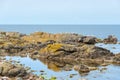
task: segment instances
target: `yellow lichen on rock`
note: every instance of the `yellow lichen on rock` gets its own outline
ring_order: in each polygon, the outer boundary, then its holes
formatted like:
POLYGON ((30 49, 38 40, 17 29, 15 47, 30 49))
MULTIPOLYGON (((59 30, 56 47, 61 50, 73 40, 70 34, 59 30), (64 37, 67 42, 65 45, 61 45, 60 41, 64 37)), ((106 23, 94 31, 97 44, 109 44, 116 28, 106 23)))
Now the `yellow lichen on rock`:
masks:
POLYGON ((21 39, 25 39, 23 40, 27 41, 31 43, 41 42, 45 42, 50 39, 39 38, 41 37, 35 36, 25 36, 21 39))
POLYGON ((41 42, 45 42, 49 40, 55 40, 54 35, 54 34, 47 33, 43 32, 36 32, 32 34, 27 36, 22 37, 23 40, 24 38, 24 40, 29 42, 32 43, 41 42))
POLYGON ((40 52, 40 53, 44 53, 55 54, 57 50, 61 48, 63 45, 64 44, 57 43, 53 43, 55 44, 50 44, 46 46, 46 47, 41 49, 40 52))
POLYGON ((84 49, 85 54, 90 53, 94 51, 93 47, 94 49, 94 46, 92 45, 88 45, 84 44, 81 48, 83 51, 84 49))

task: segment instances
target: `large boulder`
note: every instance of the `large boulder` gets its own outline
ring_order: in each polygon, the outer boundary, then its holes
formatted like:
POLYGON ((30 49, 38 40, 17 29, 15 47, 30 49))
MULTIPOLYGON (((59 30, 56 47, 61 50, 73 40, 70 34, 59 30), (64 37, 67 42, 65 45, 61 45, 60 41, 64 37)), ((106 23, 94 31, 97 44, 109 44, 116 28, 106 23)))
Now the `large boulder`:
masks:
POLYGON ((67 45, 56 43, 56 44, 52 44, 47 46, 48 47, 43 48, 40 50, 40 54, 39 54, 42 58, 42 56, 48 59, 57 60, 62 60, 66 62, 67 61, 75 61, 75 59, 79 59, 77 60, 84 59, 94 59, 108 57, 113 56, 115 55, 108 50, 100 47, 93 46, 95 45, 82 44, 79 46, 72 45, 66 44, 67 45))
POLYGON ((27 71, 21 66, 15 65, 9 62, 3 62, 0 66, 0 76, 3 76, 14 77, 18 76, 19 77, 25 76, 27 73, 27 71))
POLYGON ((115 36, 109 35, 107 39, 106 37, 103 41, 104 43, 109 44, 115 44, 119 41, 118 40, 115 36))
POLYGON ((79 42, 89 44, 95 44, 96 42, 96 37, 90 36, 83 36, 79 38, 78 41, 79 42))

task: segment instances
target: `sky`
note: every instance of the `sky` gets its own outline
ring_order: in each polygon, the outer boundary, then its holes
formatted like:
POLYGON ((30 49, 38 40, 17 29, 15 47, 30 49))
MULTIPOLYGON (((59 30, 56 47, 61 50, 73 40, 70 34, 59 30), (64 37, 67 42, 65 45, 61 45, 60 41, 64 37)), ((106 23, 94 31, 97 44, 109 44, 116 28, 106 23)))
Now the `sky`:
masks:
POLYGON ((39 24, 37 25, 46 24, 44 25, 53 24, 66 24, 73 25, 78 24, 76 25, 85 24, 120 24, 120 0, 0 0, 0 24, 39 24))

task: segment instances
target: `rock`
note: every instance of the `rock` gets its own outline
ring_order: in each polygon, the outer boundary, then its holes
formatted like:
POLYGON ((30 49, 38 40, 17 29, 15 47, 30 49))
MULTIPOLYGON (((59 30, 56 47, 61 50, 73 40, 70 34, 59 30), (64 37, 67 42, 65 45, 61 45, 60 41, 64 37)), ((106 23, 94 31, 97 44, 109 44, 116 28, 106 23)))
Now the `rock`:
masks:
POLYGON ((22 35, 18 32, 6 32, 6 36, 13 37, 20 37, 22 35))
POLYGON ((13 76, 11 77, 15 76, 14 77, 16 76, 21 77, 26 75, 26 70, 20 67, 18 68, 17 68, 9 70, 8 75, 9 76, 13 76))
POLYGON ((15 80, 24 80, 20 77, 19 77, 15 80))
POLYGON ((38 51, 34 51, 32 54, 32 55, 36 55, 39 54, 38 51))
POLYGON ((80 54, 74 54, 77 55, 82 58, 91 58, 89 59, 101 58, 107 56, 113 56, 113 52, 112 54, 109 50, 99 47, 97 47, 93 45, 85 45, 78 47, 78 48, 77 52, 80 54))
POLYGON ((78 79, 81 80, 89 80, 85 78, 80 78, 82 79, 78 79))
POLYGON ((0 32, 0 39, 5 38, 6 34, 6 32, 0 32))
POLYGON ((104 64, 101 64, 101 66, 108 66, 110 64, 106 63, 102 63, 104 64))
MULTIPOLYGON (((2 73, 3 69, 3 67, 0 67, 0 75, 2 73)), ((0 63, 0 65, 1 65, 1 64, 0 63)))
POLYGON ((109 35, 107 39, 106 37, 103 41, 104 43, 109 44, 115 44, 119 41, 118 40, 115 36, 109 35))
POLYGON ((42 71, 42 73, 46 71, 42 70, 40 70, 41 73, 42 71))
POLYGON ((82 73, 86 72, 85 73, 90 71, 88 66, 84 65, 79 65, 81 66, 76 65, 78 66, 74 66, 74 69, 80 72, 84 72, 82 73))
POLYGON ((0 79, 1 80, 12 80, 7 77, 3 77, 1 78, 0 79))
POLYGON ((69 54, 73 53, 77 51, 77 47, 76 49, 75 46, 64 46, 57 50, 58 51, 64 51, 65 54, 69 54))
POLYGON ((4 63, 0 65, 1 71, 0 75, 3 76, 14 77, 18 76, 22 77, 26 75, 27 74, 26 70, 21 66, 11 64, 13 63, 8 62, 4 62, 4 63))
POLYGON ((101 68, 100 71, 101 72, 105 71, 106 70, 108 69, 104 67, 105 68, 101 68))
POLYGON ((49 40, 45 42, 48 44, 53 44, 57 42, 53 40, 49 40))
POLYGON ((78 40, 78 42, 80 42, 88 44, 95 44, 96 42, 96 38, 92 36, 82 36, 84 37, 80 37, 78 40))
POLYGON ((78 74, 70 74, 69 77, 72 78, 76 75, 78 74))
POLYGON ((95 67, 89 67, 90 70, 97 70, 99 68, 95 67))
POLYGON ((115 55, 113 59, 113 62, 120 64, 120 53, 119 53, 115 55))
POLYGON ((43 43, 38 41, 37 44, 41 44, 43 43))

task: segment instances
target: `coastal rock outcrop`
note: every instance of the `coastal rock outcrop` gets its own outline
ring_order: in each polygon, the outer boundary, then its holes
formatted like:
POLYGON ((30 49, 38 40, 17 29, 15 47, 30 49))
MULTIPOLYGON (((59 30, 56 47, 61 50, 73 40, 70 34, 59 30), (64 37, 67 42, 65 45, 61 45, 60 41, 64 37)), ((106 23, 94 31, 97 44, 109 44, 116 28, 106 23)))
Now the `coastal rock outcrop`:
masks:
POLYGON ((70 63, 76 60, 79 61, 81 61, 81 59, 87 60, 88 59, 101 59, 105 57, 110 57, 115 55, 108 50, 103 48, 97 47, 93 45, 84 44, 77 46, 73 45, 69 45, 57 44, 59 43, 55 44, 49 45, 47 47, 40 49, 39 55, 41 56, 39 57, 43 57, 50 60, 58 61, 62 61, 68 63, 70 63))
MULTIPOLYGON (((29 35, 22 35, 21 33, 15 32, 0 32, 0 55, 8 55, 27 56, 31 57, 33 59, 40 59, 38 60, 48 61, 48 63, 46 62, 44 63, 50 65, 47 67, 56 71, 62 70, 61 69, 61 67, 64 67, 65 70, 70 70, 74 68, 76 70, 80 72, 88 72, 91 70, 97 69, 96 66, 105 64, 106 63, 115 63, 120 64, 120 54, 114 54, 108 50, 107 49, 95 46, 95 44, 101 42, 108 43, 112 44, 112 43, 116 44, 118 40, 117 39, 117 38, 113 36, 109 36, 109 37, 103 40, 92 36, 85 36, 73 33, 67 33, 55 34, 43 32, 36 32, 29 35), (90 64, 95 65, 95 67, 91 67, 90 64), (70 64, 70 67, 67 66, 67 64, 70 64), (60 66, 59 67, 59 68, 56 67, 60 66), (73 66, 76 65, 78 66, 73 66), (78 65, 79 64, 81 65, 78 65)), ((28 79, 32 80, 37 80, 37 78, 33 79, 35 75, 31 75, 27 73, 26 69, 19 65, 15 65, 11 63, 7 62, 1 63, 0 61, 0 76, 15 77, 24 77, 29 76, 24 80, 28 79), (30 76, 34 76, 31 79, 30 78, 30 76)))
POLYGON ((109 35, 107 39, 106 37, 103 41, 104 43, 109 44, 115 44, 119 41, 118 40, 115 36, 109 35))
MULTIPOLYGON (((3 37, 5 38, 1 38, 2 40, 0 43, 1 44, 0 49, 1 49, 0 54, 6 53, 11 54, 27 55, 26 53, 29 53, 30 56, 35 58, 42 57, 46 58, 47 59, 59 60, 68 61, 74 61, 74 59, 80 60, 81 59, 94 59, 112 56, 114 56, 115 55, 108 50, 100 47, 96 47, 94 44, 100 39, 95 38, 97 37, 89 36, 85 36, 73 33, 70 33, 54 34, 42 32, 36 32, 29 35, 24 36, 20 36, 20 33, 12 32, 1 32, 0 34, 5 36, 3 37), (6 39, 7 38, 9 39, 6 39)), ((110 35, 108 39, 105 40, 108 42, 114 42, 114 43, 118 40, 110 35)))
POLYGON ((0 75, 3 76, 14 77, 18 76, 16 77, 21 77, 26 76, 27 72, 23 67, 19 65, 20 66, 16 65, 15 65, 9 62, 4 62, 0 64, 0 75))

